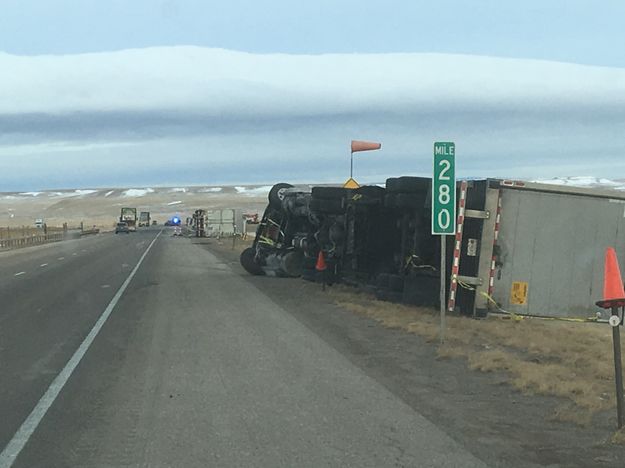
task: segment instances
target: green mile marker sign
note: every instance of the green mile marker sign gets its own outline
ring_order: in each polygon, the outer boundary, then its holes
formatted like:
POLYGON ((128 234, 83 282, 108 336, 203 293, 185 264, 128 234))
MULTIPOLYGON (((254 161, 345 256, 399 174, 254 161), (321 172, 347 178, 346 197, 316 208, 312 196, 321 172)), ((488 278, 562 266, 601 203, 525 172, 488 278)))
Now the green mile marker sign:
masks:
POLYGON ((434 142, 434 158, 432 188, 432 234, 437 235, 451 235, 455 234, 456 227, 455 223, 456 213, 456 192, 455 188, 456 184, 455 173, 455 144, 452 142, 434 142))

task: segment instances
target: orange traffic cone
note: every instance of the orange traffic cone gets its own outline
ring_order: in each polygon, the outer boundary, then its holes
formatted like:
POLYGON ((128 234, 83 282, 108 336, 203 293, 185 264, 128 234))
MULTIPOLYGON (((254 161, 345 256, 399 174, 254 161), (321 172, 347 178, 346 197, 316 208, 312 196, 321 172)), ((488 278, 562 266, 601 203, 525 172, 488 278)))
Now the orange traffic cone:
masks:
POLYGON ((318 257, 315 268, 318 271, 324 271, 328 268, 327 267, 324 256, 323 251, 320 250, 318 256, 318 257))
POLYGON ((604 282, 603 300, 596 302, 597 306, 607 309, 615 307, 621 307, 625 306, 625 293, 617 258, 614 248, 608 247, 606 250, 605 259, 604 282))

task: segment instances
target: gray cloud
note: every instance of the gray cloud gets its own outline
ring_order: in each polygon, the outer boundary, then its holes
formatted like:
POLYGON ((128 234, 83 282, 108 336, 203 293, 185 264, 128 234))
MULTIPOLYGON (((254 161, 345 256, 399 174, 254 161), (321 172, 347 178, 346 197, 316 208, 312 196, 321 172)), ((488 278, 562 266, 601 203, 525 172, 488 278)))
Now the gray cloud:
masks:
POLYGON ((280 179, 303 181, 341 181, 346 177, 349 139, 365 138, 383 141, 383 151, 357 156, 357 175, 365 181, 403 173, 429 173, 432 141, 451 138, 458 144, 460 174, 475 176, 551 177, 557 175, 612 176, 615 169, 625 169, 625 70, 526 60, 426 54, 327 55, 316 56, 256 55, 192 47, 176 47, 69 56, 18 57, 0 53, 0 68, 12 72, 0 75, 0 184, 14 190, 135 184, 271 182, 280 179))

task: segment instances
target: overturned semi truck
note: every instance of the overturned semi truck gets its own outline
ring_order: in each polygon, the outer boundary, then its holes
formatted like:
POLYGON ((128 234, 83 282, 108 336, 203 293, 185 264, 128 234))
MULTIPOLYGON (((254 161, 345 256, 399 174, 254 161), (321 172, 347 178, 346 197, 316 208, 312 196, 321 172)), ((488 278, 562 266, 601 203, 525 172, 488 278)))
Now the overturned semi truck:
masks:
MULTIPOLYGON (((595 301, 601 297, 603 251, 607 245, 625 249, 625 194, 616 190, 582 188, 496 179, 465 180, 457 183, 457 235, 447 236, 446 305, 449 310, 472 316, 483 316, 492 311, 541 316, 587 317, 596 313, 595 301)), ((241 254, 241 263, 249 273, 279 276, 299 276, 312 280, 317 278, 314 267, 319 252, 323 252, 331 274, 323 279, 357 284, 371 291, 380 299, 424 306, 437 306, 440 283, 440 240, 431 234, 431 179, 416 177, 388 178, 384 187, 364 186, 354 190, 337 187, 314 187, 310 191, 278 183, 269 194, 269 204, 258 227, 253 245, 241 254)))

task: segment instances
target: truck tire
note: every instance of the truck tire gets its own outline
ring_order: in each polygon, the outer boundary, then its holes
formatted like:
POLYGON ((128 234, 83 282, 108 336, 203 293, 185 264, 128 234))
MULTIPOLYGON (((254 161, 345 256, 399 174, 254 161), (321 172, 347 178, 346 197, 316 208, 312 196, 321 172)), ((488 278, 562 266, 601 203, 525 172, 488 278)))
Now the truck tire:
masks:
POLYGON ((303 280, 314 282, 316 281, 316 271, 313 267, 312 269, 308 268, 304 268, 302 271, 302 275, 301 276, 303 280))
POLYGON ((340 187, 324 187, 313 187, 311 193, 313 199, 326 200, 339 200, 343 198, 349 194, 351 190, 340 187))
POLYGON ((303 267, 303 253, 295 251, 291 251, 284 255, 281 262, 282 270, 290 277, 298 277, 302 275, 303 267))
POLYGON ((410 193, 395 193, 394 196, 394 207, 400 209, 412 209, 423 208, 425 205, 425 198, 421 195, 414 194, 410 193))
POLYGON ((269 205, 273 208, 277 210, 281 210, 282 205, 282 201, 284 197, 283 191, 288 188, 292 188, 293 186, 287 183, 278 183, 273 186, 270 191, 268 195, 269 205))
POLYGON ((313 213, 326 214, 342 214, 344 210, 341 199, 315 199, 313 198, 310 202, 310 209, 313 213))
POLYGON ((404 277, 400 275, 389 275, 389 287, 390 291, 400 293, 403 291, 404 287, 404 277))
POLYGON ((264 272, 260 265, 255 262, 255 254, 254 249, 250 247, 242 251, 240 255, 240 262, 244 269, 249 273, 257 276, 264 275, 264 272))
POLYGON ((385 207, 392 209, 398 209, 403 210, 410 209, 410 210, 423 208, 427 208, 426 199, 422 194, 410 193, 389 193, 385 195, 384 202, 385 207))
POLYGON ((378 289, 388 289, 390 285, 390 278, 389 280, 390 275, 387 273, 381 273, 377 276, 376 281, 376 285, 378 289))
POLYGON ((355 190, 356 194, 371 198, 383 199, 386 192, 384 188, 373 185, 369 185, 367 186, 362 186, 355 190))
POLYGON ((387 289, 381 288, 377 288, 374 293, 377 300, 397 303, 401 303, 403 299, 402 293, 394 292, 387 289))
POLYGON ((384 197, 384 206, 387 208, 392 209, 396 208, 395 200, 396 196, 396 194, 392 193, 386 193, 384 197))
POLYGON ((413 193, 428 192, 431 182, 429 178, 405 176, 395 178, 389 178, 386 182, 386 188, 388 192, 395 193, 413 193))

